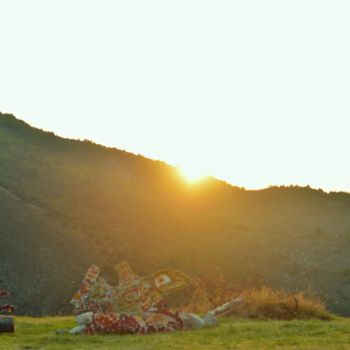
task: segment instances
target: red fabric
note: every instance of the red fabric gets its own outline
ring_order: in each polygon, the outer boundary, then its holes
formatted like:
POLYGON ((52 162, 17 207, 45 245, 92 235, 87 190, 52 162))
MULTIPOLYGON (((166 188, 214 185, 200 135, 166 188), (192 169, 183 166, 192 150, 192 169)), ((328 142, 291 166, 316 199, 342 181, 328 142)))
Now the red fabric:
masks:
POLYGON ((115 333, 120 334, 130 333, 135 334, 143 334, 155 332, 168 332, 183 329, 183 323, 178 314, 174 314, 166 310, 159 310, 161 311, 147 313, 142 316, 144 317, 139 316, 120 314, 115 313, 105 314, 100 313, 94 314, 93 321, 89 326, 87 326, 83 332, 85 334, 111 334, 115 333))
POLYGON ((6 311, 10 313, 15 312, 16 310, 13 306, 6 304, 8 305, 3 305, 5 306, 0 307, 0 311, 6 311))
POLYGON ((93 323, 88 326, 84 331, 85 334, 94 334, 119 333, 117 334, 126 333, 142 333, 142 327, 139 323, 134 316, 120 315, 114 313, 109 314, 95 314, 93 319, 93 323))

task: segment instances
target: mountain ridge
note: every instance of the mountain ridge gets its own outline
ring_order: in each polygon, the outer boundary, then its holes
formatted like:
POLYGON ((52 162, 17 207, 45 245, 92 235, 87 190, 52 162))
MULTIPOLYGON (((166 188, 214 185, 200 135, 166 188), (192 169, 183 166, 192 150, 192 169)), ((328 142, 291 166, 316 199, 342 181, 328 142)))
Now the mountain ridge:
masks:
POLYGON ((328 299, 328 305, 332 310, 342 314, 350 314, 347 298, 350 287, 347 271, 350 267, 350 194, 343 192, 327 192, 299 186, 273 187, 262 190, 246 190, 213 178, 208 179, 194 186, 189 186, 175 168, 161 161, 151 160, 139 155, 85 141, 66 139, 30 126, 12 115, 0 113, 0 187, 4 189, 0 191, 0 255, 5 263, 0 265, 0 286, 14 291, 12 302, 17 304, 20 313, 35 315, 63 313, 70 312, 68 301, 90 263, 100 264, 110 275, 114 264, 121 260, 128 260, 137 273, 146 274, 164 267, 178 268, 193 276, 215 275, 220 270, 233 284, 252 283, 252 275, 256 273, 265 277, 274 287, 306 291, 310 285, 323 297, 328 299))

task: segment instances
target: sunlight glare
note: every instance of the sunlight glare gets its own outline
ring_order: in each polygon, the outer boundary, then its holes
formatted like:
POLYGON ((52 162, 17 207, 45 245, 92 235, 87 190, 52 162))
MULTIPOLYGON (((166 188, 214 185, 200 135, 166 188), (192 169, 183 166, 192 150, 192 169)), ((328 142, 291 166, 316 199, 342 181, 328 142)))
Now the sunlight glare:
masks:
POLYGON ((182 166, 178 168, 182 176, 190 183, 196 183, 208 177, 208 175, 202 170, 201 169, 194 166, 182 166))

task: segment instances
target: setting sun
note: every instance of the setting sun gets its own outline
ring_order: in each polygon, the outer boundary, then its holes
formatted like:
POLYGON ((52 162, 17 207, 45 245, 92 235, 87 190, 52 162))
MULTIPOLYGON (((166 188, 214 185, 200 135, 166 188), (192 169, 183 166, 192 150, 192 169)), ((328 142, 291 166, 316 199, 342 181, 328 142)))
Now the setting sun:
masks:
POLYGON ((179 170, 181 174, 188 182, 193 183, 200 181, 207 177, 209 175, 202 170, 201 169, 194 166, 181 166, 180 165, 179 170))

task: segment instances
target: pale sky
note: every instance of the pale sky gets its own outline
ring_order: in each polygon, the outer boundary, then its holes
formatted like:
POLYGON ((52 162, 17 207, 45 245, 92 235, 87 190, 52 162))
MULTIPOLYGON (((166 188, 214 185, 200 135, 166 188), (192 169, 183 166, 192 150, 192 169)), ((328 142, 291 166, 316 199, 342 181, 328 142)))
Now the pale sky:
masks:
POLYGON ((350 1, 270 0, 213 1, 173 0, 123 0, 0 0, 0 111, 12 113, 31 124, 65 137, 87 139, 179 166, 193 175, 209 174, 246 188, 262 188, 270 185, 297 184, 332 190, 350 191, 350 19, 350 1))

